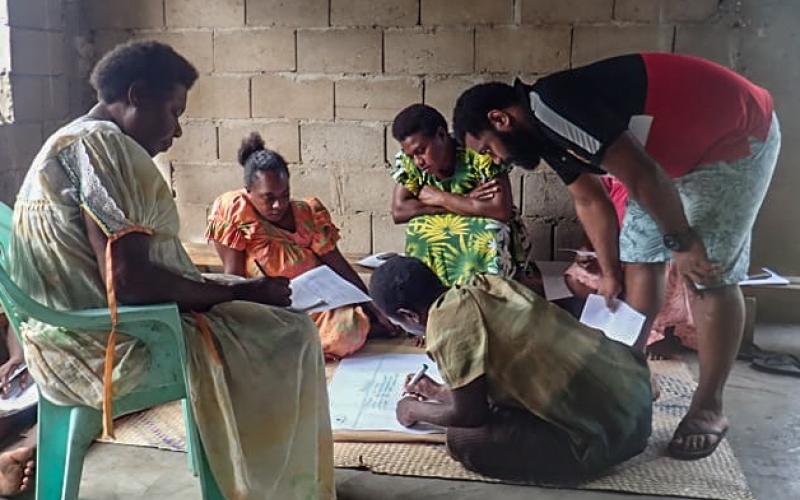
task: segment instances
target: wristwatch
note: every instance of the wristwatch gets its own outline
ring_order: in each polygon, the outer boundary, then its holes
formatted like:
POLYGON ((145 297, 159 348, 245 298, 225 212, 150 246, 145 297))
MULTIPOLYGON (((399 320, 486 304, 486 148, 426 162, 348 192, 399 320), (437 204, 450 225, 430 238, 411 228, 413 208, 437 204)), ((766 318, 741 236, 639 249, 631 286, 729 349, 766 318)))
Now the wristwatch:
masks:
POLYGON ((692 242, 697 236, 697 235, 693 228, 689 227, 688 229, 682 232, 678 233, 665 234, 663 237, 663 243, 666 248, 674 252, 684 252, 688 250, 692 242))

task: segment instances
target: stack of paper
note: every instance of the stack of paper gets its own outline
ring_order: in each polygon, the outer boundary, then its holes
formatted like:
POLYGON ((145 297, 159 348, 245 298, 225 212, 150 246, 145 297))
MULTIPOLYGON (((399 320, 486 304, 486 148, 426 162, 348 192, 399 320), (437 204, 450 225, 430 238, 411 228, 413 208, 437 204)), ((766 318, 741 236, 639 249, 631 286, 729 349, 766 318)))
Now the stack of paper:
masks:
POLYGON ((352 304, 362 303, 371 301, 370 297, 354 285, 343 278, 329 267, 325 265, 321 265, 291 280, 290 285, 292 292, 291 298, 292 302, 291 308, 295 310, 309 313, 320 312, 352 304))
POLYGON ((376 254, 367 256, 357 263, 361 266, 374 269, 379 267, 385 263, 388 260, 396 256, 400 256, 405 254, 400 254, 393 252, 382 252, 376 254))

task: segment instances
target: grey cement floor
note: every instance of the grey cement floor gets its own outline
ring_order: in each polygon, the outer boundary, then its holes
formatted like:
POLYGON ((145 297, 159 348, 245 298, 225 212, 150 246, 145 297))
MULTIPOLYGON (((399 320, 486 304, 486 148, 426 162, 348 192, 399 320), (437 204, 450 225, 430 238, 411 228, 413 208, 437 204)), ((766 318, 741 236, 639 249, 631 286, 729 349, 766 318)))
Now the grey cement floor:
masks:
MULTIPOLYGON (((727 411, 732 427, 728 436, 755 495, 760 500, 800 499, 800 382, 798 378, 765 374, 753 370, 744 362, 737 362, 725 395, 727 411)), ((91 449, 86 461, 80 497, 88 500, 157 499, 187 500, 199 498, 199 487, 188 471, 184 454, 115 445, 97 445, 91 449)), ((337 470, 337 486, 340 500, 476 500, 480 499, 511 500, 534 498, 544 500, 569 499, 589 499, 656 498, 608 493, 566 490, 555 490, 453 481, 375 475, 368 472, 337 470)), ((800 327, 758 326, 755 342, 763 349, 772 349, 800 354, 800 327)), ((696 369, 694 356, 690 355, 685 358, 696 369)))

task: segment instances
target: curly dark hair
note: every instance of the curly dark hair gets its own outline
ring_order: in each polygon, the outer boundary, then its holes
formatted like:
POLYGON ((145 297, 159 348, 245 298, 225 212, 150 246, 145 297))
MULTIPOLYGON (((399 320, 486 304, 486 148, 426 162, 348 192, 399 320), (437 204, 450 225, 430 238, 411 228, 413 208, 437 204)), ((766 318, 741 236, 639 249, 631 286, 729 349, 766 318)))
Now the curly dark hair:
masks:
POLYGON ((414 104, 407 107, 397 114, 392 125, 392 136, 399 142, 401 142, 413 134, 420 133, 427 137, 433 137, 441 126, 447 132, 447 124, 445 118, 439 111, 432 107, 424 104, 414 104))
POLYGON ((238 161, 244 168, 244 182, 247 187, 252 185, 258 172, 266 173, 272 171, 284 174, 288 177, 289 173, 286 161, 280 154, 272 150, 266 148, 265 143, 260 134, 256 132, 251 132, 242 142, 238 152, 238 161))
POLYGON ((119 45, 103 56, 93 69, 90 79, 90 83, 96 91, 99 99, 106 103, 116 102, 124 98, 132 84, 137 81, 143 82, 153 91, 165 93, 171 91, 176 84, 180 84, 189 89, 198 78, 198 73, 192 64, 168 45, 154 41, 134 41, 119 45))
POLYGON ((413 258, 401 256, 395 256, 388 260, 374 271, 370 279, 369 290, 370 295, 377 306, 385 313, 390 316, 395 315, 399 309, 404 308, 416 311, 427 310, 431 305, 445 289, 443 284, 436 274, 420 260, 413 258))
POLYGON ((487 116, 490 111, 496 109, 503 109, 519 102, 518 92, 510 85, 498 82, 491 82, 483 84, 476 85, 463 92, 457 100, 453 113, 453 122, 454 134, 457 141, 463 144, 466 134, 475 135, 490 129, 491 125, 487 116))

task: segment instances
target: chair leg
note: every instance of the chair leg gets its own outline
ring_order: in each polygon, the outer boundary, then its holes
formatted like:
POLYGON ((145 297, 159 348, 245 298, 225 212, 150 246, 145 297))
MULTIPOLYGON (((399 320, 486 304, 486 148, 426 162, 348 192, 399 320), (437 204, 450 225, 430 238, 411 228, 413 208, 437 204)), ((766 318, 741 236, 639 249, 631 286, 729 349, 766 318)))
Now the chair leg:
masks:
POLYGON ((101 425, 101 417, 98 411, 86 407, 64 406, 55 405, 43 398, 39 399, 39 417, 36 486, 36 500, 77 500, 85 454, 90 444, 100 431, 101 425))
POLYGON ((197 462, 198 462, 202 496, 203 500, 225 500, 224 494, 222 494, 210 468, 206 454, 202 446, 202 442, 198 442, 199 445, 196 450, 198 458, 197 462))
POLYGON ((199 466, 197 456, 199 450, 199 439, 191 408, 190 409, 188 397, 181 400, 186 432, 186 447, 189 469, 193 476, 197 477, 199 473, 199 466))

